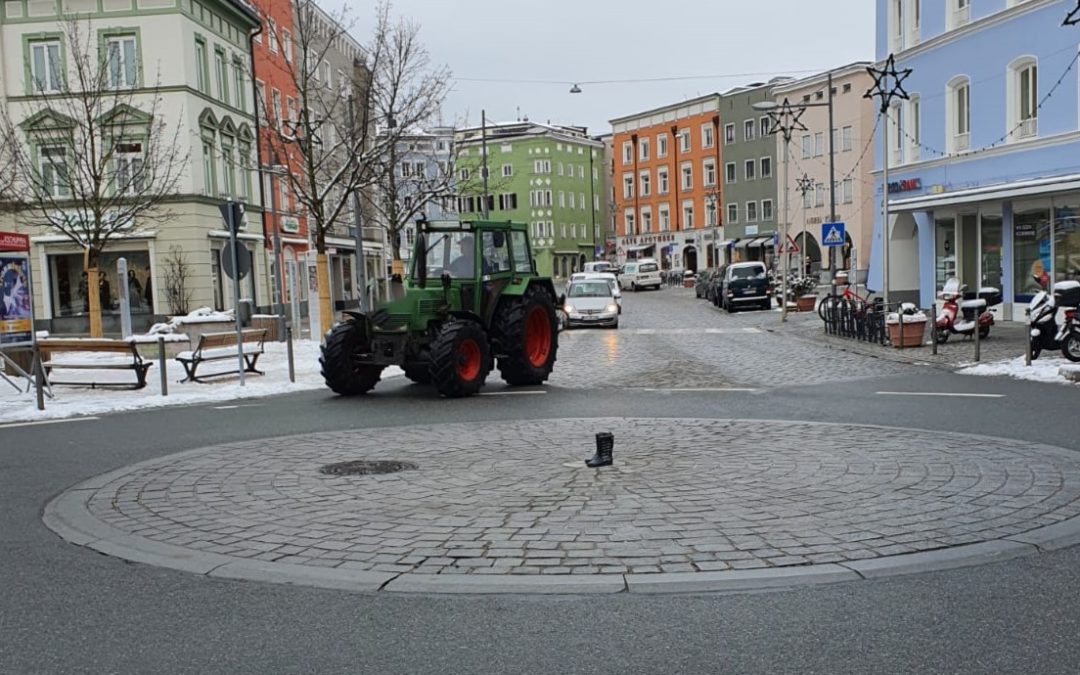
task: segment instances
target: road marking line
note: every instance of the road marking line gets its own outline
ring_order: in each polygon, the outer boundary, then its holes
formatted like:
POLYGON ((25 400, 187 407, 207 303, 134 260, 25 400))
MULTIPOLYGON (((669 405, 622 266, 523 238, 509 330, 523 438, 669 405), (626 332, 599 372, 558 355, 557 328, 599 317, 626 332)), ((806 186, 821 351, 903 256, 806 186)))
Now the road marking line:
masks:
POLYGON ((898 392, 878 391, 876 395, 895 396, 935 397, 951 397, 990 398, 1003 398, 1007 395, 997 394, 956 393, 928 392, 898 392))
POLYGON ((643 391, 666 392, 755 392, 759 389, 751 388, 644 388, 643 391))
POLYGON ((10 428, 43 425, 99 420, 100 418, 96 416, 86 416, 84 417, 78 417, 30 422, 14 423, 0 424, 0 428, 10 428))
MULTIPOLYGON (((644 335, 754 335, 763 333, 763 329, 751 327, 743 327, 741 328, 675 328, 669 329, 625 328, 619 329, 618 334, 644 335)), ((579 335, 584 333, 577 331, 571 331, 570 334, 579 335)))
POLYGON ((498 392, 483 392, 478 395, 483 396, 503 396, 526 395, 543 395, 547 393, 546 391, 500 391, 498 392))
POLYGON ((259 407, 263 407, 263 404, 235 404, 237 405, 232 405, 214 406, 213 409, 218 410, 230 410, 242 408, 259 407))

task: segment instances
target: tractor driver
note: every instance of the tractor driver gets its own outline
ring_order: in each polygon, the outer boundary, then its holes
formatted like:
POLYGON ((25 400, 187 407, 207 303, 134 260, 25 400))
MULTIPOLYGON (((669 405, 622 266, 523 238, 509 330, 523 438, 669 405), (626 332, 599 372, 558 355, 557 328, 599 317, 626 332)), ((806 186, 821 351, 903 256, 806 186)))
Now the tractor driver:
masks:
POLYGON ((474 239, 472 233, 464 233, 458 241, 459 253, 457 257, 451 262, 448 270, 452 278, 470 278, 474 276, 475 272, 475 254, 474 239))

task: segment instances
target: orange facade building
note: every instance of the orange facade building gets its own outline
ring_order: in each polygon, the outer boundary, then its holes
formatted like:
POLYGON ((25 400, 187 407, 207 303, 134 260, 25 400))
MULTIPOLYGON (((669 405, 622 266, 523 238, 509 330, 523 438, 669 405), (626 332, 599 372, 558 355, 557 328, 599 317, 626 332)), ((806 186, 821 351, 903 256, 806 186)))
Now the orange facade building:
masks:
POLYGON ((296 32, 294 28, 294 3, 290 0, 249 0, 262 20, 262 30, 254 39, 254 57, 256 100, 259 129, 259 145, 258 154, 264 192, 263 230, 267 246, 272 248, 275 234, 280 237, 282 267, 285 274, 281 278, 283 302, 292 302, 292 294, 303 296, 303 285, 300 270, 309 242, 306 219, 300 215, 301 209, 289 189, 288 180, 281 175, 282 167, 290 170, 301 165, 301 156, 295 148, 283 144, 272 126, 293 117, 298 109, 297 58, 296 32))
POLYGON ((723 202, 720 173, 723 166, 721 144, 720 95, 711 95, 612 120, 614 211, 618 260, 656 257, 664 268, 695 270, 715 265, 714 243, 723 241, 721 214, 723 202))

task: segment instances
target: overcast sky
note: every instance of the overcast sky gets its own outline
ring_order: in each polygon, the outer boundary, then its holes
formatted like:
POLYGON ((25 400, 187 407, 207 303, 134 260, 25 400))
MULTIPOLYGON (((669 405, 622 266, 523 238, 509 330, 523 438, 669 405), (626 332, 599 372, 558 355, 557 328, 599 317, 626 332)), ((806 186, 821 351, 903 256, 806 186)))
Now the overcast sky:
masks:
MULTIPOLYGON (((782 74, 807 74, 859 60, 874 59, 874 1, 863 0, 627 0, 394 0, 394 13, 420 22, 421 36, 435 63, 444 63, 454 72, 454 86, 444 109, 446 120, 479 123, 481 108, 491 120, 508 121, 524 115, 535 121, 587 125, 591 134, 610 132, 609 119, 782 74), (708 77, 670 81, 587 84, 596 81, 689 77, 700 75, 708 77), (583 93, 571 95, 568 91, 578 81, 583 93), (472 79, 508 80, 503 82, 479 82, 472 79)), ((370 3, 341 0, 322 0, 329 10, 348 4, 356 36, 362 43, 370 40, 370 3)))

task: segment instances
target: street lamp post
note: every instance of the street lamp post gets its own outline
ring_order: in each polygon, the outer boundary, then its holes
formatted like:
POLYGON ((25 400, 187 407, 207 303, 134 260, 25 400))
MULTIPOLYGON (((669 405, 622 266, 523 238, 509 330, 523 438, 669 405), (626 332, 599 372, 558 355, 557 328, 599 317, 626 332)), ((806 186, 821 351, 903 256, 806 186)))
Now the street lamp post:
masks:
POLYGON ((285 341, 286 331, 283 296, 283 255, 281 237, 280 217, 277 212, 275 198, 275 189, 272 177, 276 175, 280 177, 287 174, 288 168, 276 163, 277 156, 268 137, 267 142, 267 160, 275 162, 262 169, 267 177, 266 181, 270 192, 270 215, 272 226, 272 240, 274 264, 273 284, 274 284, 272 296, 276 318, 276 326, 278 341, 285 341))
MULTIPOLYGON (((782 246, 787 250, 788 210, 788 164, 789 148, 792 135, 795 130, 808 131, 807 127, 800 121, 802 114, 810 107, 822 107, 828 109, 829 165, 830 222, 836 222, 836 196, 833 99, 832 72, 827 73, 827 98, 825 102, 819 103, 802 102, 792 105, 786 97, 781 104, 771 101, 764 101, 751 105, 756 110, 767 112, 770 118, 770 133, 774 134, 779 133, 783 134, 785 150, 784 163, 784 194, 785 210, 782 246)), ((786 321, 787 306, 786 287, 787 268, 790 263, 790 252, 784 270, 783 285, 784 291, 782 321, 786 321)), ((832 293, 836 294, 833 251, 831 249, 829 260, 833 286, 832 293)), ((806 248, 806 238, 804 234, 802 247, 806 248)))

